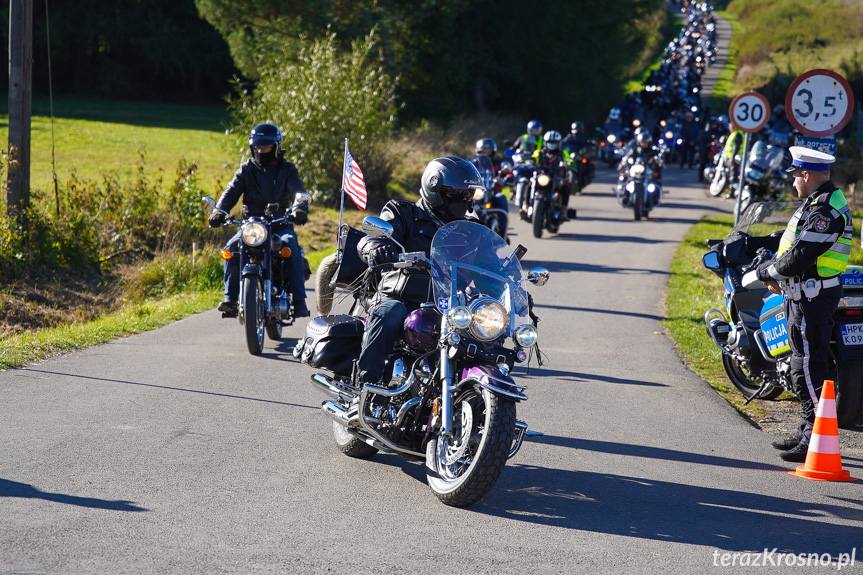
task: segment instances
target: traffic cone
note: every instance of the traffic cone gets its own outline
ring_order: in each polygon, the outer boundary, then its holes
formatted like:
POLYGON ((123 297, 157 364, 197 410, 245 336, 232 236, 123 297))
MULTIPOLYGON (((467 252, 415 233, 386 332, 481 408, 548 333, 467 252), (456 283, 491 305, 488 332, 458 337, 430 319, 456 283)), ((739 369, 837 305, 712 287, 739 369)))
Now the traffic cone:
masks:
POLYGON ((834 381, 825 379, 816 413, 816 417, 804 465, 797 467, 796 471, 788 473, 815 480, 826 481, 856 481, 850 475, 849 471, 842 468, 839 445, 838 426, 835 403, 834 381))

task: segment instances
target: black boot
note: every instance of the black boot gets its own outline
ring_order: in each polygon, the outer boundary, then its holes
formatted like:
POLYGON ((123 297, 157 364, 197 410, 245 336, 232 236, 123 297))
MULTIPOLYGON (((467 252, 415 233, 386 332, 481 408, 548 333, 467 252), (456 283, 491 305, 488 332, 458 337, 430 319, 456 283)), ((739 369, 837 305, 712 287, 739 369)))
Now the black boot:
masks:
POLYGON ((218 311, 222 312, 223 317, 229 317, 233 318, 237 317, 238 313, 238 306, 237 302, 229 300, 225 300, 218 305, 218 311))
POLYGON ((800 435, 793 435, 784 439, 778 440, 771 443, 772 447, 779 450, 786 451, 791 449, 795 447, 800 443, 801 437, 800 435))
POLYGON ((795 447, 781 454, 780 457, 784 460, 790 462, 801 463, 805 462, 808 450, 808 444, 798 443, 795 447))

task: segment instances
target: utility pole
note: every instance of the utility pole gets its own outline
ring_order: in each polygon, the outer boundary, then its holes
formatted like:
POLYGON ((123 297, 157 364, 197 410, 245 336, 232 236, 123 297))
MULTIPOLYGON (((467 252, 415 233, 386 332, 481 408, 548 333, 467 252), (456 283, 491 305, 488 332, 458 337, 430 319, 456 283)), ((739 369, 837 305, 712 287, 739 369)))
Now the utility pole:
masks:
POLYGON ((32 44, 33 32, 32 28, 33 12, 32 0, 10 0, 9 45, 9 125, 8 135, 9 155, 7 166, 7 208, 10 215, 21 216, 30 199, 30 142, 31 120, 32 78, 32 44))

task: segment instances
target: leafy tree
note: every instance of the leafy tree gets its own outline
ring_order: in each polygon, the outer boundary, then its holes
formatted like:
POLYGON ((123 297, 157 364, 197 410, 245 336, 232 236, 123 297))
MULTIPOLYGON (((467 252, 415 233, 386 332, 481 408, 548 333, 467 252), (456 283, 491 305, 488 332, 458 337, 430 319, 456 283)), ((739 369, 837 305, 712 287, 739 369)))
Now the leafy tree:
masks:
POLYGON ((270 122, 282 128, 287 159, 296 163, 305 186, 317 201, 335 205, 339 198, 344 152, 344 138, 350 138, 350 151, 362 168, 370 195, 381 192, 392 170, 381 147, 393 128, 397 110, 394 81, 374 59, 375 35, 371 33, 364 38, 353 42, 350 51, 346 53, 339 51, 334 33, 303 48, 295 59, 291 59, 284 49, 259 56, 256 65, 261 75, 253 90, 241 89, 231 103, 239 150, 247 152, 246 137, 252 126, 263 122, 270 122))

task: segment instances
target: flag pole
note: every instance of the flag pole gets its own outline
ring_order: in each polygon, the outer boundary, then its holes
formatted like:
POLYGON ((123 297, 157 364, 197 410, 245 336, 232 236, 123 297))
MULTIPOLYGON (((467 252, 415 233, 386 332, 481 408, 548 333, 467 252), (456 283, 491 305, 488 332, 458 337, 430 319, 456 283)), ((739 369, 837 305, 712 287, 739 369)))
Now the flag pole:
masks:
MULTIPOLYGON (((341 181, 340 210, 339 225, 337 229, 337 252, 338 254, 338 249, 343 218, 344 198, 345 194, 344 185, 344 180, 347 166, 348 144, 348 138, 345 138, 345 152, 343 162, 343 173, 341 181)), ((339 255, 339 264, 341 259, 341 255, 339 255)))

